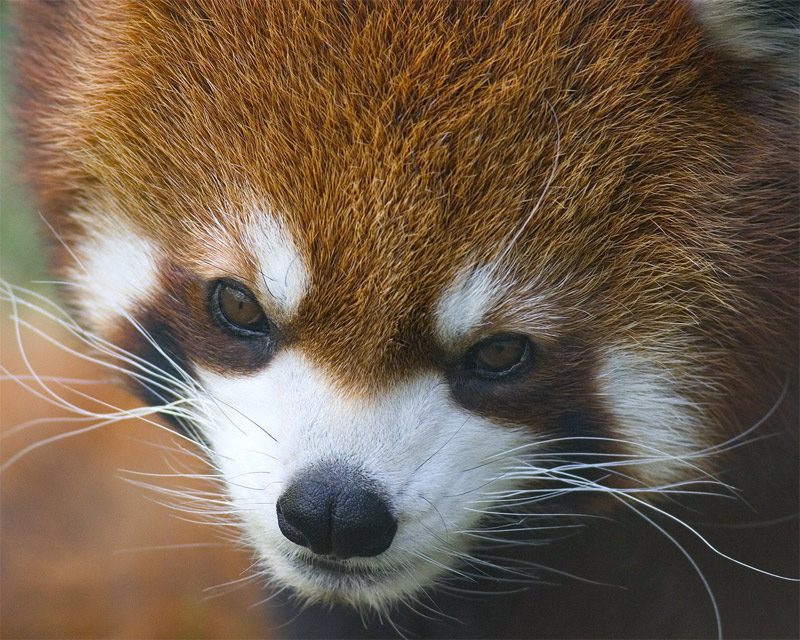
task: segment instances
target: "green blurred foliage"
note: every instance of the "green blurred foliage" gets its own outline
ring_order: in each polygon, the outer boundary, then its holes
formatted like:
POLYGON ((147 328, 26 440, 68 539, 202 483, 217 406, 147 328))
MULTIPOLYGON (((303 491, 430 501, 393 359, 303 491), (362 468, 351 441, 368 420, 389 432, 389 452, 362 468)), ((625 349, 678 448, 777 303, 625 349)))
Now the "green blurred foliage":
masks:
POLYGON ((19 147, 12 134, 13 127, 11 109, 13 94, 9 52, 14 41, 9 18, 12 5, 4 0, 0 0, 0 277, 11 283, 45 292, 49 287, 33 283, 50 278, 46 266, 47 258, 41 233, 42 223, 36 212, 31 196, 18 179, 19 147))

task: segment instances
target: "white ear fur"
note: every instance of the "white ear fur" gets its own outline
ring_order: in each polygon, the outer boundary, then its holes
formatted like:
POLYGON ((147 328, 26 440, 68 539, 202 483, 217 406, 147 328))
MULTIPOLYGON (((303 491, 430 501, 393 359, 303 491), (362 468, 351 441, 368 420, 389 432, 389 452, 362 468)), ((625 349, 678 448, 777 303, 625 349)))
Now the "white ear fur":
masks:
POLYGON ((782 84, 797 88, 800 53, 800 2, 796 0, 691 0, 701 25, 705 26, 713 43, 735 59, 749 66, 763 67, 764 73, 773 75, 782 84))

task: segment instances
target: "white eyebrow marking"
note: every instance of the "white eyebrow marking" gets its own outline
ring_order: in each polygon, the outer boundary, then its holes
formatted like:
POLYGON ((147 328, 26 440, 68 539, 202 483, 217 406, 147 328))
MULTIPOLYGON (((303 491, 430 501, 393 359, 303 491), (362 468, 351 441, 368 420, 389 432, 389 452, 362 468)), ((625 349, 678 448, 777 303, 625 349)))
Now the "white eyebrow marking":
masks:
POLYGON ((289 314, 295 311, 307 293, 311 280, 307 266, 287 228, 277 216, 270 211, 264 211, 253 216, 245 234, 245 240, 258 266, 260 279, 256 284, 263 289, 263 293, 278 305, 284 313, 289 314))
POLYGON ((462 270, 450 285, 444 289, 435 308, 436 334, 444 345, 453 344, 465 335, 480 327, 486 314, 499 299, 502 289, 494 274, 494 270, 488 267, 476 268, 462 270))

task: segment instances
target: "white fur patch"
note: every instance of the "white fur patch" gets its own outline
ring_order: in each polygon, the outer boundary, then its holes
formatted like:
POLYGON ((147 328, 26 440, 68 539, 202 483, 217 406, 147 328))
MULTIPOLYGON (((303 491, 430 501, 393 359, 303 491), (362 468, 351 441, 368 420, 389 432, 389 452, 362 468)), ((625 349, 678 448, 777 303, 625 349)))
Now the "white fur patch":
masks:
POLYGON ((236 511, 270 572, 279 582, 290 584, 310 599, 337 593, 354 604, 381 606, 413 593, 457 562, 457 554, 469 547, 469 530, 476 526, 493 493, 511 488, 507 473, 519 460, 509 451, 530 442, 530 435, 469 413, 454 404, 439 376, 427 373, 392 390, 375 402, 354 400, 337 389, 325 375, 301 355, 290 350, 279 353, 265 370, 252 376, 233 379, 202 370, 199 377, 209 394, 200 426, 214 450, 214 460, 225 479, 236 511), (372 575, 336 577, 314 569, 305 561, 311 553, 286 539, 278 528, 275 504, 294 475, 318 461, 337 460, 377 481, 389 497, 400 527, 390 548, 379 556, 348 560, 372 575))
POLYGON ((617 436, 622 439, 629 453, 635 457, 636 477, 653 487, 697 475, 697 467, 703 467, 703 461, 691 455, 704 447, 701 410, 682 394, 678 384, 667 367, 661 365, 656 358, 626 350, 616 349, 605 355, 598 377, 600 393, 614 416, 617 436))
POLYGON ((116 324, 120 317, 132 314, 144 301, 158 290, 158 248, 140 233, 135 232, 118 221, 111 224, 108 216, 103 216, 104 224, 102 229, 88 228, 77 246, 71 248, 79 262, 71 266, 68 273, 69 279, 75 288, 75 296, 83 318, 93 330, 103 333, 116 324))
POLYGON ((451 345, 457 342, 463 337, 480 328, 486 314, 499 299, 502 288, 493 270, 487 267, 462 271, 450 286, 443 291, 435 308, 436 332, 443 345, 451 345))
POLYGON ((267 211, 252 215, 246 231, 245 240, 249 247, 248 252, 256 258, 261 280, 255 284, 262 288, 267 306, 277 305, 280 312, 288 316, 298 307, 308 290, 311 279, 306 265, 286 227, 274 213, 267 211))

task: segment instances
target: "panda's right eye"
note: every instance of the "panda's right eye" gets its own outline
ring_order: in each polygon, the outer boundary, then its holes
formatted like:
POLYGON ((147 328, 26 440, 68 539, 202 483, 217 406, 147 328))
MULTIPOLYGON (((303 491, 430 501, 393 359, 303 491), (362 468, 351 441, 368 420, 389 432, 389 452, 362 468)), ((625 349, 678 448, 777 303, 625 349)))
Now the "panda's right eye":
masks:
POLYGON ((212 314, 220 327, 230 334, 241 337, 252 338, 268 336, 270 332, 270 324, 266 315, 252 293, 245 286, 229 281, 219 281, 213 289, 210 304, 212 314))

